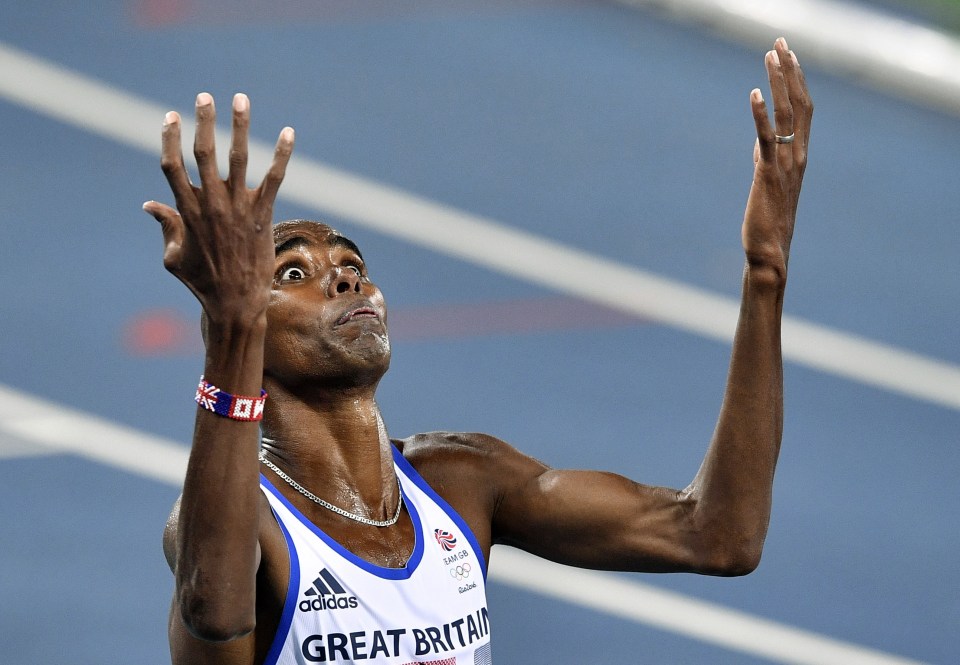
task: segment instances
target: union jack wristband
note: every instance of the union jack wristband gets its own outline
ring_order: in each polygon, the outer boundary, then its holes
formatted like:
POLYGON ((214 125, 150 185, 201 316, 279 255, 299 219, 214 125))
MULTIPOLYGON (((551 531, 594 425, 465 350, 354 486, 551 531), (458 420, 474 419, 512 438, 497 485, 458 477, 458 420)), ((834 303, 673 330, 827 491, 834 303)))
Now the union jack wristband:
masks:
POLYGON ((266 391, 262 390, 260 397, 255 397, 232 395, 205 381, 203 375, 201 377, 194 400, 200 407, 213 412, 221 416, 240 421, 262 421, 264 407, 267 395, 266 391))

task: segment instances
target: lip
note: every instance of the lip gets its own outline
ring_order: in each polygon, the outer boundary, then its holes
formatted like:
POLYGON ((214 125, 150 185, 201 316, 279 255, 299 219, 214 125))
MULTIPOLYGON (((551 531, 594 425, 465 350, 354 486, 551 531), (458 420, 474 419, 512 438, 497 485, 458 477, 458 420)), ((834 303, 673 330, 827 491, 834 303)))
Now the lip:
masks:
POLYGON ((366 318, 379 319, 379 314, 370 304, 361 304, 350 309, 346 312, 335 322, 335 326, 339 326, 350 322, 354 320, 366 318))

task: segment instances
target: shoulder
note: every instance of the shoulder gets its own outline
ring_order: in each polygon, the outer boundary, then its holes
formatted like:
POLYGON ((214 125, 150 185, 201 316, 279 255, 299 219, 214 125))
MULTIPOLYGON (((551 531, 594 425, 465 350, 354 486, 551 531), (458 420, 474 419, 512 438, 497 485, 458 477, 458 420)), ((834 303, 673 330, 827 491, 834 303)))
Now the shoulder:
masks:
POLYGON ((455 432, 429 432, 395 442, 405 458, 432 488, 454 508, 469 524, 487 557, 490 547, 496 539, 502 538, 504 528, 517 521, 514 517, 525 512, 516 508, 517 498, 526 496, 532 487, 536 487, 549 467, 534 458, 525 455, 504 441, 488 434, 455 432))
POLYGON ((410 437, 394 441, 406 459, 412 462, 426 458, 456 456, 471 456, 495 454, 498 449, 510 446, 503 441, 489 434, 470 432, 433 431, 414 435, 410 437))
POLYGON ((404 457, 430 485, 437 489, 450 483, 455 483, 461 486, 480 486, 498 493, 520 480, 543 472, 547 467, 539 461, 522 454, 510 444, 496 437, 485 433, 437 431, 419 434, 394 442, 404 457))
POLYGON ((504 441, 488 434, 471 432, 434 431, 415 435, 404 439, 394 441, 404 458, 420 473, 443 470, 447 473, 463 474, 489 468, 491 464, 496 465, 497 460, 507 457, 516 452, 514 448, 504 441))
POLYGON ((449 484, 461 484, 475 478, 482 481, 478 476, 484 469, 484 461, 490 457, 498 444, 506 445, 497 439, 486 434, 457 432, 436 431, 419 434, 394 442, 404 457, 424 479, 430 486, 441 492, 449 484))
POLYGON ((460 432, 429 432, 393 441, 404 457, 429 486, 467 522, 481 547, 484 557, 488 557, 493 537, 492 527, 497 510, 505 495, 516 482, 518 466, 516 460, 521 457, 513 447, 502 440, 488 434, 460 432))

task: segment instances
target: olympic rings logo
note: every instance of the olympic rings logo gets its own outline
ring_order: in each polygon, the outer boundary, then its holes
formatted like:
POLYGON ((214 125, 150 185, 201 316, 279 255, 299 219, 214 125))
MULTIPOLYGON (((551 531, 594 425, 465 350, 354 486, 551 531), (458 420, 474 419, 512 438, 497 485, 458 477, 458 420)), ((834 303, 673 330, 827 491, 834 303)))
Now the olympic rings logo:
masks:
POLYGON ((465 563, 449 569, 450 575, 455 579, 459 581, 469 577, 471 567, 469 563, 465 563))

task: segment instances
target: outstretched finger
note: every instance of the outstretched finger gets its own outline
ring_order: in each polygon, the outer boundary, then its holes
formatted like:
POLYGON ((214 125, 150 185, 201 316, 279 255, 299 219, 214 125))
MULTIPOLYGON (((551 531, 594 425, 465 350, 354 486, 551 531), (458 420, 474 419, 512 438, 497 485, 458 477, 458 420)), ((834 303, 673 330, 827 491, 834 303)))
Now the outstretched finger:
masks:
POLYGON ((232 191, 236 193, 246 192, 246 176, 248 161, 249 109, 249 99, 245 94, 239 93, 234 96, 233 107, 232 142, 229 157, 229 168, 228 181, 232 191))
POLYGON ((785 40, 779 38, 775 44, 775 49, 767 53, 765 60, 774 106, 775 132, 781 143, 792 142, 794 133, 794 115, 788 88, 782 64, 788 57, 785 40))
POLYGON ((797 139, 796 143, 805 153, 808 143, 813 110, 813 103, 810 97, 806 82, 804 73, 794 53, 790 51, 785 61, 784 72, 794 112, 794 125, 797 139))
POLYGON ((766 104, 759 89, 753 89, 750 95, 751 108, 754 118, 757 135, 757 140, 754 153, 755 157, 755 162, 760 161, 768 162, 774 160, 776 151, 775 133, 770 123, 766 104))
POLYGON ((213 98, 209 93, 203 92, 196 97, 196 130, 194 144, 194 153, 201 181, 204 188, 210 188, 219 182, 219 173, 216 161, 215 134, 216 112, 213 98))
POLYGON ((293 150, 295 135, 294 130, 290 127, 285 127, 281 132, 276 145, 272 163, 259 188, 261 205, 272 206, 282 181, 293 150))
POLYGON ((181 119, 178 113, 172 111, 165 114, 162 132, 161 168, 170 186, 177 205, 182 210, 192 209, 195 199, 192 186, 183 161, 181 141, 181 119))

